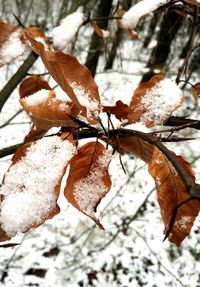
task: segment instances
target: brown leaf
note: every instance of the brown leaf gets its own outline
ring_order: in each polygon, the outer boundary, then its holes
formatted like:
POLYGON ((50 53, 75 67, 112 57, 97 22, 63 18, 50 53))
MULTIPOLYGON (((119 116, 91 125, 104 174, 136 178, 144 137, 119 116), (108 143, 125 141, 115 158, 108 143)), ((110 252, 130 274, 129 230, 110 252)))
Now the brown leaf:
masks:
POLYGON ((42 89, 51 90, 52 90, 48 83, 43 77, 39 76, 32 76, 25 78, 21 83, 19 89, 19 91, 20 99, 24 98, 33 94, 42 89))
POLYGON ((167 121, 167 120, 176 109, 182 104, 183 98, 183 94, 182 92, 175 83, 168 79, 164 79, 164 75, 157 75, 153 77, 147 82, 140 84, 138 88, 134 92, 130 105, 130 111, 128 117, 130 123, 141 121, 148 127, 152 127, 158 124, 162 124, 167 121))
MULTIPOLYGON (((139 37, 137 33, 134 29, 128 28, 124 28, 122 24, 121 25, 121 20, 118 20, 117 22, 119 27, 123 29, 133 40, 139 40, 139 37)), ((121 10, 120 12, 119 10, 118 17, 122 17, 125 13, 127 11, 121 10)))
POLYGON ((13 60, 25 53, 26 49, 26 47, 23 42, 22 39, 22 31, 15 26, 13 25, 8 24, 0 20, 0 67, 4 66, 3 65, 11 63, 13 60))
POLYGON ((46 51, 41 43, 35 41, 30 31, 25 31, 34 50, 41 58, 45 66, 51 75, 60 86, 68 95, 74 103, 82 112, 83 116, 87 117, 88 121, 91 123, 97 123, 97 119, 100 108, 100 99, 97 86, 90 72, 86 66, 80 64, 76 58, 60 51, 46 51))
POLYGON ((200 82, 196 83, 196 84, 192 86, 191 91, 194 98, 199 108, 200 106, 200 82))
MULTIPOLYGON (((66 168, 71 158, 74 154, 76 150, 74 143, 70 135, 65 133, 60 138, 57 136, 44 138, 35 142, 26 144, 17 150, 12 159, 12 163, 4 177, 3 183, 1 189, 2 198, 1 205, 1 229, 10 237, 14 236, 18 232, 25 232, 42 224, 47 220, 59 213, 60 209, 57 203, 58 196, 59 196, 61 180, 66 170, 66 168)), ((3 239, 7 240, 8 238, 3 239)))
POLYGON ((65 196, 70 203, 77 209, 83 213, 88 216, 101 228, 103 228, 101 224, 94 214, 102 198, 109 192, 111 185, 111 181, 108 172, 108 168, 111 158, 108 153, 108 152, 102 144, 98 142, 91 142, 86 144, 79 148, 77 153, 72 159, 70 163, 70 167, 69 176, 67 180, 67 184, 64 192, 65 196))
POLYGON ((127 152, 131 153, 137 157, 148 163, 149 163, 152 157, 153 153, 153 146, 147 142, 143 140, 138 137, 134 136, 128 137, 129 136, 121 138, 120 138, 117 140, 115 140, 115 144, 112 144, 112 146, 116 148, 118 152, 122 153, 127 152))
POLYGON ((26 44, 30 45, 29 39, 27 38, 27 34, 31 34, 31 37, 36 41, 42 43, 45 49, 48 50, 50 49, 49 39, 48 38, 42 30, 38 27, 31 26, 33 27, 26 27, 23 32, 23 39, 26 44))
POLYGON ((11 33, 18 27, 4 22, 1 19, 0 21, 0 48, 2 44, 6 41, 10 34, 11 33))
MULTIPOLYGON (((162 218, 165 226, 164 232, 165 236, 169 238, 169 240, 179 246, 185 237, 189 235, 195 219, 199 212, 200 208, 200 202, 194 198, 190 200, 191 196, 186 189, 185 185, 177 172, 172 165, 160 151, 155 147, 152 159, 149 165, 149 172, 154 179, 156 184, 157 191, 158 197, 158 202, 160 206, 162 218)), ((182 166, 195 181, 195 177, 190 164, 181 157, 174 155, 182 166)))
POLYGON ((103 106, 103 112, 109 113, 115 115, 116 118, 120 120, 127 119, 128 119, 128 115, 130 111, 130 107, 126 104, 125 105, 122 101, 118 100, 115 105, 116 106, 103 106))
POLYGON ((105 38, 109 37, 109 31, 107 31, 103 29, 102 29, 97 25, 96 21, 90 21, 90 23, 93 28, 97 34, 99 36, 103 38, 105 38))
MULTIPOLYGON (((42 97, 43 93, 47 94, 42 101, 37 103, 38 94, 34 104, 34 100, 35 94, 20 99, 20 103, 25 111, 31 118, 34 124, 36 133, 42 133, 48 130, 49 128, 62 126, 69 127, 75 127, 78 125, 68 116, 70 115, 76 117, 78 113, 78 110, 72 102, 68 102, 62 101, 56 98, 56 93, 52 90, 48 90, 42 89, 38 95, 42 97)), ((32 86, 31 89, 32 91, 32 86)))
POLYGON ((8 236, 4 230, 0 227, 0 242, 6 241, 11 239, 12 238, 8 236))

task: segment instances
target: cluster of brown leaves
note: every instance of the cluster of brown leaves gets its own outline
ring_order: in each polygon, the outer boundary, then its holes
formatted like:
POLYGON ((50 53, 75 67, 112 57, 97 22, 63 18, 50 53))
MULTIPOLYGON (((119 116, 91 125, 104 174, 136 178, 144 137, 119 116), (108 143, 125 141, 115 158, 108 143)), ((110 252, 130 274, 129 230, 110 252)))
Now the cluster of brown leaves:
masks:
MULTIPOLYGON (((16 152, 12 159, 12 166, 25 157, 29 147, 37 143, 37 139, 41 137, 52 127, 62 127, 61 131, 58 135, 64 140, 70 140, 75 145, 79 145, 71 137, 75 131, 94 130, 98 133, 100 125, 99 114, 103 112, 114 116, 120 120, 125 120, 128 124, 139 122, 147 109, 142 106, 142 99, 147 93, 164 79, 163 75, 155 76, 149 81, 140 85, 134 92, 130 106, 118 100, 114 106, 102 106, 97 86, 89 70, 74 57, 63 52, 50 49, 47 38, 40 29, 32 27, 22 30, 22 41, 36 53, 40 56, 48 72, 68 96, 70 101, 62 100, 56 97, 56 93, 45 79, 40 76, 33 76, 25 78, 19 87, 20 103, 24 110, 30 117, 33 123, 33 127, 25 140, 26 144, 16 152), (27 100, 39 91, 48 92, 47 97, 42 101, 32 103, 27 100), (63 127, 67 129, 68 133, 63 132, 63 127)), ((179 174, 172 164, 160 150, 151 143, 137 135, 133 136, 128 135, 110 138, 108 129, 101 138, 120 153, 131 152, 149 164, 149 172, 155 180, 158 194, 158 199, 165 228, 164 233, 168 239, 178 245, 189 234, 194 221, 199 212, 200 204, 198 200, 192 198, 179 174)), ((96 141, 77 147, 77 154, 73 156, 69 163, 70 169, 66 186, 64 190, 66 199, 77 209, 92 219, 102 228, 101 222, 94 215, 99 204, 111 187, 111 180, 108 172, 109 160, 103 166, 100 162, 102 157, 107 150, 104 145, 96 141), (100 193, 89 194, 87 189, 77 196, 75 191, 79 182, 84 182, 85 186, 91 184, 100 183, 100 193), (79 204, 84 196, 84 204, 79 204)), ((18 28, 0 21, 0 28, 1 33, 0 48, 11 34, 13 30, 18 28)), ((185 171, 195 181, 194 175, 190 165, 182 157, 173 155, 185 171)), ((164 124, 172 114, 182 103, 183 95, 180 90, 180 97, 169 112, 165 115, 164 124)), ((60 211, 57 205, 54 212, 49 214, 40 224, 45 220, 53 217, 60 211)), ((59 195, 62 175, 55 189, 56 199, 59 195)), ((10 238, 1 230, 0 240, 4 241, 10 238)), ((148 122, 147 127, 154 127, 157 123, 152 119, 148 122)), ((29 229, 37 226, 33 224, 29 229)), ((93 24, 97 30, 99 29, 93 24)))

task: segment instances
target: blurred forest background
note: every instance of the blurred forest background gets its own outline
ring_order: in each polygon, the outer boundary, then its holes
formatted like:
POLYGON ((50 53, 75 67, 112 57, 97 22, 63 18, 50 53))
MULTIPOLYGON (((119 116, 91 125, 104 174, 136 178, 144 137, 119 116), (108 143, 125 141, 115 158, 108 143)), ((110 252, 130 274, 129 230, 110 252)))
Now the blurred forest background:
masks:
MULTIPOLYGON (((67 205, 64 198, 60 197, 60 204, 63 208, 63 212, 37 229, 13 239, 19 246, 1 250, 0 259, 0 286, 117 286, 125 287, 133 286, 200 286, 200 243, 199 220, 197 220, 192 233, 179 248, 167 242, 163 242, 163 229, 153 181, 147 173, 147 169, 142 161, 127 154, 122 157, 127 174, 124 174, 117 156, 110 169, 112 177, 113 187, 107 198, 102 203, 100 212, 106 231, 99 230, 89 219, 79 215, 73 208, 67 205)), ((104 104, 113 104, 119 98, 125 103, 129 101, 134 90, 140 82, 147 81, 153 76, 162 72, 171 79, 179 79, 179 85, 185 93, 186 100, 178 115, 199 120, 199 111, 190 92, 190 83, 194 84, 199 81, 200 63, 200 49, 191 50, 200 39, 200 8, 185 1, 170 1, 174 3, 143 18, 136 28, 140 40, 133 40, 112 20, 108 20, 107 16, 116 16, 119 10, 127 10, 139 1, 125 0, 53 0, 0 0, 0 17, 5 22, 16 24, 15 14, 26 27, 31 25, 41 27, 51 40, 52 29, 58 25, 60 20, 79 9, 89 18, 105 18, 97 22, 99 26, 110 31, 111 37, 104 39, 99 37, 88 24, 80 28, 68 52, 77 57, 80 62, 89 68, 98 85, 104 104), (181 72, 184 63, 186 68, 181 72)), ((0 89, 0 154, 4 155, 6 146, 12 152, 12 146, 21 142, 30 129, 31 123, 26 114, 22 111, 18 102, 18 85, 28 73, 40 74, 46 72, 40 60, 30 51, 14 62, 1 68, 0 89)), ((170 148, 181 154, 192 163, 198 179, 200 179, 199 166, 200 162, 199 137, 198 132, 185 129, 184 134, 198 140, 181 143, 169 143, 170 148)), ((0 172, 1 178, 10 163, 10 155, 1 159, 0 172)), ((52 80, 46 75, 46 79, 52 80)))

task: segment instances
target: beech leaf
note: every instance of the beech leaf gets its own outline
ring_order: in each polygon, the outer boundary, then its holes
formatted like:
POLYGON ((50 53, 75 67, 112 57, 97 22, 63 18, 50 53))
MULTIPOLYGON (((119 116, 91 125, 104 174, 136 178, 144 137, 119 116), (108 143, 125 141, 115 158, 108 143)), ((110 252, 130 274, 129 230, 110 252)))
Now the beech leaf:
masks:
POLYGON ((60 86, 68 95, 77 107, 82 111, 82 115, 86 117, 90 123, 97 123, 97 119, 99 114, 100 108, 100 99, 97 86, 88 68, 84 65, 80 64, 76 58, 60 51, 47 51, 44 49, 44 45, 34 40, 32 35, 29 31, 25 31, 31 43, 33 49, 41 58, 45 66, 51 75, 60 86))
MULTIPOLYGON (((186 189, 185 185, 177 172, 172 165, 162 153, 155 147, 152 159, 149 165, 149 172, 154 179, 156 184, 158 198, 158 202, 160 207, 161 213, 162 218, 165 226, 164 230, 165 238, 168 237, 170 242, 175 243, 178 247, 185 238, 185 237, 189 235, 195 219, 199 213, 200 207, 200 203, 197 199, 191 198, 190 193, 186 189)), ((182 166, 194 180, 195 183, 195 177, 190 164, 181 157, 174 155, 182 166)))
POLYGON ((196 83, 196 84, 192 86, 191 91, 194 98, 199 108, 200 108, 200 82, 196 83))
POLYGON ((103 112, 109 113, 115 115, 116 118, 120 120, 128 119, 128 115, 130 111, 130 107, 126 104, 125 105, 122 101, 118 100, 115 104, 115 106, 103 106, 103 112))
POLYGON ((31 118, 34 124, 34 128, 37 134, 38 133, 47 131, 49 128, 62 126, 69 127, 75 127, 78 125, 72 119, 69 115, 76 117, 79 111, 76 107, 71 101, 67 102, 56 97, 56 93, 48 86, 48 83, 43 80, 38 81, 33 78, 29 78, 22 83, 20 87, 20 94, 21 96, 20 103, 25 111, 31 118), (46 89, 49 87, 51 89, 46 89), (32 95, 31 93, 35 91, 32 95))
POLYGON ((97 25, 96 21, 90 21, 90 23, 93 28, 97 34, 99 36, 103 38, 108 38, 110 36, 110 32, 101 28, 97 25))
POLYGON ((42 89, 51 90, 52 90, 48 83, 43 77, 39 76, 29 76, 22 81, 20 85, 19 90, 20 99, 24 98, 33 94, 42 89))
POLYGON ((148 127, 152 127, 156 125, 161 125, 165 123, 171 115, 182 103, 183 99, 183 94, 179 87, 175 83, 169 79, 164 79, 163 75, 153 76, 148 82, 141 83, 138 88, 134 92, 130 105, 130 111, 128 117, 129 122, 131 123, 140 121, 148 127))
MULTIPOLYGON (((0 215, 1 229, 9 237, 13 237, 17 232, 25 232, 40 225, 46 220, 51 218, 58 214, 60 210, 57 201, 59 194, 61 181, 71 157, 75 154, 76 150, 74 143, 68 134, 62 135, 63 139, 57 136, 43 138, 35 142, 26 144, 17 150, 12 159, 12 163, 4 178, 2 185, 0 189, 0 193, 2 198, 0 215)), ((1 239, 5 237, 4 233, 2 233, 1 239)))
POLYGON ((67 184, 64 192, 65 196, 70 203, 77 209, 83 213, 88 216, 101 228, 103 228, 100 222, 95 215, 96 210, 101 200, 109 191, 111 186, 111 182, 110 177, 108 173, 108 169, 111 158, 108 152, 102 144, 98 142, 89 142, 78 149, 77 153, 72 159, 70 163, 70 167, 69 176, 67 180, 67 184))
POLYGON ((14 59, 21 55, 25 53, 27 47, 26 46, 23 41, 22 36, 22 31, 15 26, 6 23, 1 20, 0 21, 0 67, 1 67, 5 64, 7 64, 11 63, 14 59))
POLYGON ((13 32, 16 28, 16 26, 6 23, 0 19, 0 48, 2 44, 6 41, 9 36, 9 34, 13 32))
POLYGON ((119 153, 123 154, 126 152, 132 153, 134 155, 138 158, 142 159, 145 162, 149 163, 152 157, 153 153, 153 145, 152 145, 136 136, 126 136, 128 137, 124 137, 120 138, 114 142, 113 141, 112 145, 119 153))

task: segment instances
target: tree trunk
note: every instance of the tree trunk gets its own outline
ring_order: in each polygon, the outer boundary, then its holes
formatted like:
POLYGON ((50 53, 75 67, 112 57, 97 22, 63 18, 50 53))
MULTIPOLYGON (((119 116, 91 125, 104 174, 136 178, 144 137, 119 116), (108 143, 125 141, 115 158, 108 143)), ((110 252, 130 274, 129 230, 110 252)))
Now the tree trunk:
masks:
POLYGON ((173 40, 176 35, 178 30, 181 26, 183 21, 183 17, 178 14, 173 10, 170 7, 167 12, 163 18, 160 31, 158 35, 158 43, 154 49, 153 50, 149 60, 147 66, 150 70, 146 73, 143 76, 141 82, 143 82, 147 81, 153 76, 156 74, 156 69, 163 69, 167 60, 168 56, 170 52, 170 48, 173 40))
MULTIPOLYGON (((88 67, 91 72, 93 76, 95 75, 99 57, 102 51, 104 42, 102 38, 99 37, 96 33, 97 32, 93 32, 88 54, 85 65, 88 67)), ((101 0, 99 3, 95 17, 98 17, 109 16, 112 6, 112 0, 101 0)), ((102 29, 106 29, 107 28, 108 20, 104 20, 103 22, 98 22, 98 24, 102 29)))

